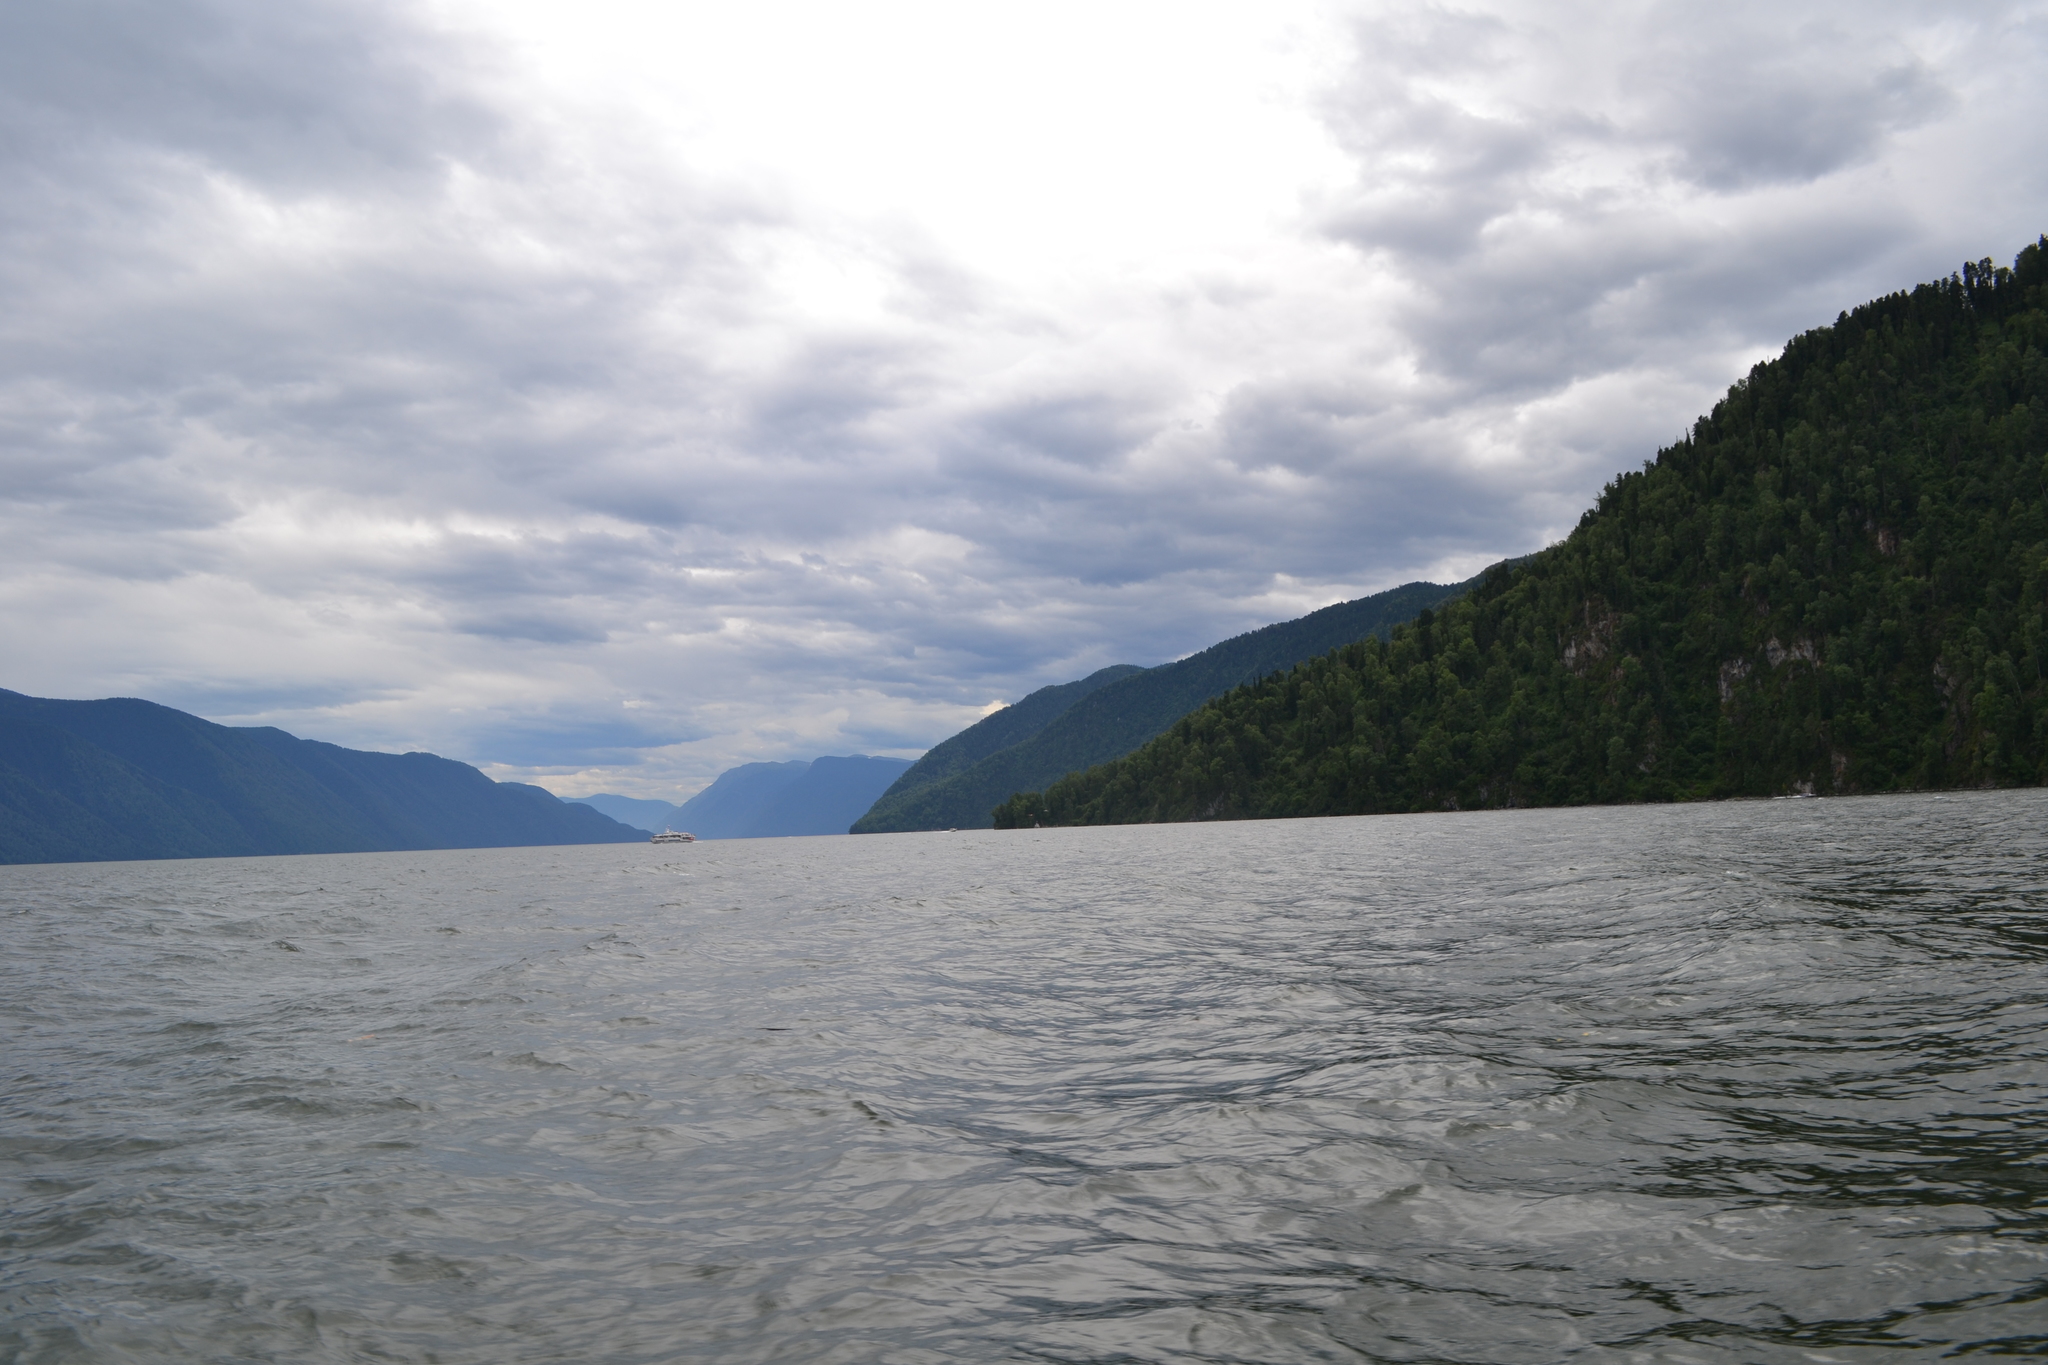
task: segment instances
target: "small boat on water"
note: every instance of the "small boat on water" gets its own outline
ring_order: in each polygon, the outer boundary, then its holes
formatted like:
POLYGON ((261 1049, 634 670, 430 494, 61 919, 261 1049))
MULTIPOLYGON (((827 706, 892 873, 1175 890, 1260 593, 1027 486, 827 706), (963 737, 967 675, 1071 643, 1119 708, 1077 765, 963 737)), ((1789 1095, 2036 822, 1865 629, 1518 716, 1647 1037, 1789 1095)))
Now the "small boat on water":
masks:
POLYGON ((687 832, 680 832, 666 829, 651 836, 651 843, 658 844, 696 842, 695 836, 687 832))

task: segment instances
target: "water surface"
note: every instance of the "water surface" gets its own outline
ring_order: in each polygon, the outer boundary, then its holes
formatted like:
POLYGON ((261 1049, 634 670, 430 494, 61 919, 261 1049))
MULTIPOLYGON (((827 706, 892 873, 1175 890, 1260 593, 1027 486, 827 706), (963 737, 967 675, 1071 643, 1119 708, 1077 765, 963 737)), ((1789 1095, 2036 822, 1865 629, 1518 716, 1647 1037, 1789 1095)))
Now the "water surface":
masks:
POLYGON ((1203 825, 0 868, 0 1361, 1293 1362, 1861 1362, 2048 1353, 2048 796, 2026 793, 1203 825))

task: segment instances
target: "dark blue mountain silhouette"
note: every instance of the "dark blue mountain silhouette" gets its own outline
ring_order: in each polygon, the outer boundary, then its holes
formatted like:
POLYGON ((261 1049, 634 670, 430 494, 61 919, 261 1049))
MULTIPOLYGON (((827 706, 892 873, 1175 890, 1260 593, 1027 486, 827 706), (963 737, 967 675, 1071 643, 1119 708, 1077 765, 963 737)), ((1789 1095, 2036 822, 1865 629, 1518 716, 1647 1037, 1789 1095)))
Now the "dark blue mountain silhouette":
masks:
POLYGON ((130 698, 84 701, 48 700, 0 690, 0 864, 639 841, 646 836, 587 807, 566 804, 539 787, 493 781, 471 766, 425 753, 377 754, 301 739, 274 728, 225 727, 161 705, 130 698))
POLYGON ((671 828, 708 839, 840 834, 911 766, 910 760, 855 755, 791 761, 748 763, 728 770, 679 807, 645 799, 603 794, 575 799, 618 819, 627 819, 648 829, 671 828))

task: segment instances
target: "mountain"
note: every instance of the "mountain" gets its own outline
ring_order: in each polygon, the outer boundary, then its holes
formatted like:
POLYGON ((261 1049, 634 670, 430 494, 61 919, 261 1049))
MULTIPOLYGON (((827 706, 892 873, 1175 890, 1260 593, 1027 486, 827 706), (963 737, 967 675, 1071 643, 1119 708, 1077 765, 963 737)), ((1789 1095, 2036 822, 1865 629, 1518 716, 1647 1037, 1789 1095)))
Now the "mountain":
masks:
POLYGON ((812 761, 803 775, 780 790, 752 819, 744 837, 827 834, 843 834, 910 765, 910 760, 857 756, 822 757, 812 761))
POLYGON ((756 819, 785 788, 803 777, 810 765, 808 760, 749 763, 724 771, 714 782, 678 807, 672 828, 689 831, 701 838, 749 838, 756 819))
POLYGON ((0 864, 640 841, 646 836, 585 807, 565 804, 537 786, 493 782, 471 766, 425 753, 375 754, 297 738, 277 729, 225 727, 143 700, 49 701, 0 689, 0 864))
POLYGON ((678 807, 668 802, 610 794, 595 795, 565 799, 571 803, 588 806, 616 821, 649 833, 673 826, 678 814, 678 807))
POLYGON ((616 819, 629 820, 642 828, 686 830, 703 839, 839 834, 912 765, 906 760, 855 755, 782 762, 749 763, 728 770, 679 807, 655 800, 602 795, 576 799, 616 819))
MULTIPOLYGON (((1039 787, 1137 748, 1205 701, 1229 689, 1369 635, 1383 635, 1396 624, 1468 590, 1478 578, 1451 586, 1416 582, 1248 632, 1173 663, 1111 679, 1077 695, 1029 736, 922 786, 892 791, 852 827, 855 833, 990 827, 990 810, 1016 791, 1039 787)), ((1066 688, 1081 688, 1103 677, 1100 673, 1066 688)), ((938 747, 965 739, 977 726, 938 747)))
POLYGON ((1952 277, 1874 301, 1792 341, 1778 358, 1754 367, 1683 439, 1609 485, 1569 538, 1380 641, 1350 646, 1213 701, 1134 754, 1012 798, 996 813, 998 826, 1207 819, 2030 784, 2048 779, 2048 236, 2003 269, 1977 261, 1952 277))
POLYGON ((882 795, 885 800, 944 779, 969 768, 981 760, 1035 736, 1079 700, 1102 687, 1146 670, 1132 664, 1111 665, 1079 681, 1048 686, 1034 691, 1015 704, 996 711, 928 751, 882 795))

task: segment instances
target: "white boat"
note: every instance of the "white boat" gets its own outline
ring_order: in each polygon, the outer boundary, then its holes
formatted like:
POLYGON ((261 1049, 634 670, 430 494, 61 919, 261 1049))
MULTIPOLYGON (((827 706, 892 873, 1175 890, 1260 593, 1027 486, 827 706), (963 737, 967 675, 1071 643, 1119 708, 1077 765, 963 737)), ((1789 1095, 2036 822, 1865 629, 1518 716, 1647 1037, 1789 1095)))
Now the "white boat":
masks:
POLYGON ((656 844, 696 842, 695 836, 687 832, 680 832, 666 829, 651 836, 651 842, 656 844))

